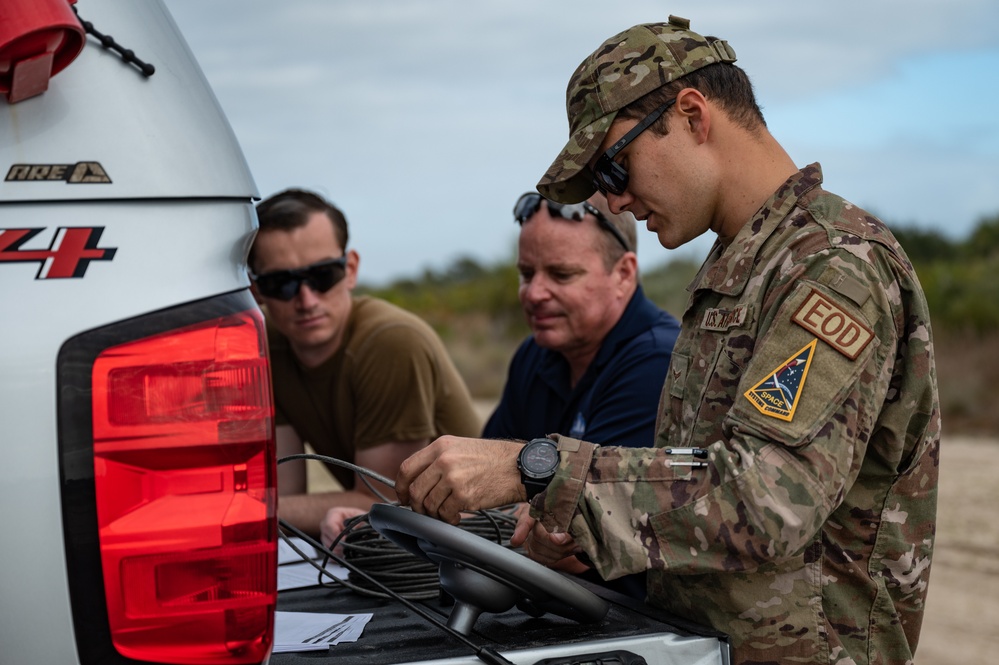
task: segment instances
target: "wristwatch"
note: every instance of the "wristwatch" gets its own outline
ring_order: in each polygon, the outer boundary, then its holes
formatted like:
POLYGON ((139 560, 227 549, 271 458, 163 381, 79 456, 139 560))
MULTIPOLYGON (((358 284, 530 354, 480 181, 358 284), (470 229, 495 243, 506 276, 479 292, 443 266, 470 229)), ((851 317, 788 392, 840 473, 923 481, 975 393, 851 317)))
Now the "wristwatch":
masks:
POLYGON ((560 458, 557 445, 552 439, 546 437, 533 439, 522 448, 518 457, 517 463, 521 476, 521 482, 525 486, 528 501, 546 489, 559 466, 560 458))

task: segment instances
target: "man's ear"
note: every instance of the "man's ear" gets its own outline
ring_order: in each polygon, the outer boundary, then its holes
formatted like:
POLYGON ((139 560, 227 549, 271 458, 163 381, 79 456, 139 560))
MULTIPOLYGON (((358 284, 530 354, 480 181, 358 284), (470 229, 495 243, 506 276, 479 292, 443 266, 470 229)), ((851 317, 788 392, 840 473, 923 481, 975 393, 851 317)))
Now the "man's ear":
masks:
POLYGON ((678 118, 682 124, 681 128, 690 132, 698 144, 705 143, 710 133, 711 121, 711 108, 703 94, 694 88, 685 88, 677 94, 677 100, 675 105, 678 118))
POLYGON ((360 259, 359 254, 354 250, 348 250, 347 255, 347 259, 345 281, 346 281, 348 290, 353 290, 356 286, 358 275, 360 259))
POLYGON ((250 291, 258 305, 262 306, 264 303, 261 296, 258 291, 255 283, 251 278, 250 283, 250 291))
POLYGON ((637 257, 635 252, 626 252, 618 261, 614 269, 618 277, 620 283, 624 288, 623 292, 630 296, 630 294, 637 282, 637 274, 638 270, 637 263, 637 257))

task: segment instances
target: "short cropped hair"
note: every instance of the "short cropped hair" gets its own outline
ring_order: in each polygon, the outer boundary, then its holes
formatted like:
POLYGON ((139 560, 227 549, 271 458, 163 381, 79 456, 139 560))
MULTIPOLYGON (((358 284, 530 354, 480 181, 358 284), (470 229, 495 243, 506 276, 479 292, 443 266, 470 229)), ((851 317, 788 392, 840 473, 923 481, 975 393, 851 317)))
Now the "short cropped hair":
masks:
MULTIPOLYGON (((614 266, 627 251, 611 233, 600 227, 599 250, 604 264, 609 273, 614 266)), ((631 251, 637 251, 637 237, 636 224, 633 216, 629 213, 615 214, 604 211, 605 216, 609 223, 615 227, 621 234, 631 251)))
MULTIPOLYGON (((765 119, 755 97, 752 84, 747 74, 739 66, 729 63, 715 63, 704 67, 664 85, 641 97, 618 112, 617 118, 642 119, 654 110, 672 99, 684 88, 694 88, 721 107, 735 123, 750 131, 755 131, 766 127, 765 119)), ((663 135, 668 132, 668 112, 650 127, 657 133, 663 135)))
MULTIPOLYGON (((349 235, 347 221, 341 210, 318 194, 307 190, 290 188, 276 194, 260 202, 256 207, 260 233, 271 231, 289 231, 306 225, 310 216, 317 212, 324 213, 332 222, 335 235, 342 248, 346 250, 349 235)), ((254 243, 249 252, 248 265, 254 270, 254 243)))

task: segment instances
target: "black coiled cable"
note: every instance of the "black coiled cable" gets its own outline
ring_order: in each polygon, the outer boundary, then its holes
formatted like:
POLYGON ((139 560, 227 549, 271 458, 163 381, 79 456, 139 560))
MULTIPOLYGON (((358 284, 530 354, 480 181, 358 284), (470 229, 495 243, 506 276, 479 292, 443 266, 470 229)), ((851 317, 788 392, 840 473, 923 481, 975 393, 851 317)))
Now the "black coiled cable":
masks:
MULTIPOLYGON (((366 513, 345 521, 343 530, 332 544, 331 550, 341 550, 344 559, 380 584, 403 598, 410 600, 426 600, 436 598, 440 595, 438 565, 408 552, 382 536, 370 526, 366 513)), ((515 504, 494 509, 477 511, 463 516, 458 527, 511 549, 509 541, 517 522, 515 504)), ((386 502, 391 503, 369 483, 367 478, 371 477, 393 488, 394 482, 363 467, 322 455, 304 453, 288 456, 278 460, 278 464, 298 459, 312 459, 344 467, 357 472, 368 487, 386 502)), ((343 586, 359 594, 381 598, 393 598, 360 575, 351 573, 347 580, 340 580, 319 571, 319 584, 328 587, 343 586)), ((323 569, 330 558, 327 553, 322 562, 323 569)), ((317 543, 319 551, 323 551, 321 545, 317 543)))
MULTIPOLYGON (((438 566, 401 548, 376 532, 368 523, 366 514, 347 520, 343 532, 334 544, 342 549, 344 558, 373 578, 399 595, 412 600, 423 600, 437 598, 440 594, 438 566)), ((515 506, 508 506, 479 512, 463 517, 458 527, 509 548, 509 540, 516 524, 515 506)), ((321 582, 325 586, 342 585, 362 595, 383 598, 391 597, 361 577, 351 574, 347 580, 331 583, 321 582)))

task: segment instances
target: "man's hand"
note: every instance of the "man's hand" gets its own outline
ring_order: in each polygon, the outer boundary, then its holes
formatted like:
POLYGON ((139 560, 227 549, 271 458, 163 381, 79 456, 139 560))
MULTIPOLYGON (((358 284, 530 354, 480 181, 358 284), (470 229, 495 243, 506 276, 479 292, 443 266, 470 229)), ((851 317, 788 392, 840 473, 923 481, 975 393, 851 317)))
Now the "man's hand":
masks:
POLYGON ((396 492, 402 505, 408 505, 416 512, 432 516, 454 525, 458 525, 462 511, 472 511, 525 501, 526 495, 517 466, 517 458, 523 443, 488 439, 471 439, 444 435, 429 446, 415 453, 402 464, 396 482, 396 492))
POLYGON ((321 540, 324 546, 328 549, 331 547, 333 542, 341 533, 347 520, 353 517, 365 514, 367 511, 360 508, 345 506, 340 506, 329 509, 326 514, 320 525, 320 530, 321 540))
POLYGON ((525 552, 529 558, 550 568, 574 574, 585 572, 589 567, 574 556, 582 550, 568 533, 550 533, 529 514, 528 506, 524 503, 524 509, 518 511, 518 522, 510 539, 510 544, 515 547, 523 544, 525 552))

